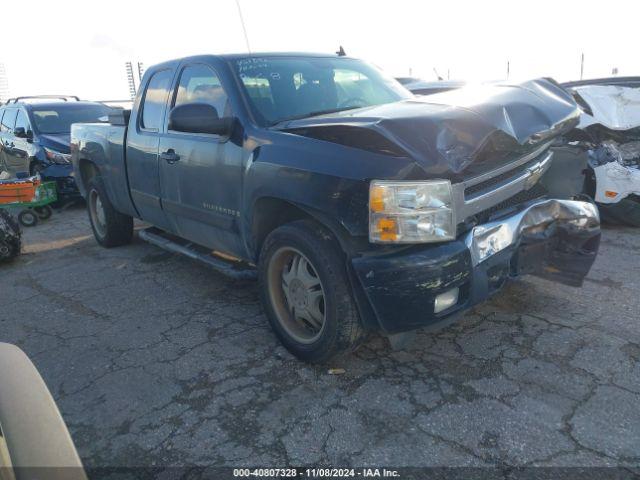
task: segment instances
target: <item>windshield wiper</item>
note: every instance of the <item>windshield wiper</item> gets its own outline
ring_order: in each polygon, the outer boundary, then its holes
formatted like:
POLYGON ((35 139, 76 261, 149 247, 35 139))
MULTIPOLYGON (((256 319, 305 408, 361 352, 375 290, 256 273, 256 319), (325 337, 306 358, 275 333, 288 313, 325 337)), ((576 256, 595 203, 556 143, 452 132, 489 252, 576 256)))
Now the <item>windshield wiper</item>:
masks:
POLYGON ((364 107, 354 106, 345 107, 329 109, 314 111, 307 113, 289 117, 275 121, 269 126, 274 126, 289 121, 301 119, 314 117, 323 115, 356 109, 364 107))

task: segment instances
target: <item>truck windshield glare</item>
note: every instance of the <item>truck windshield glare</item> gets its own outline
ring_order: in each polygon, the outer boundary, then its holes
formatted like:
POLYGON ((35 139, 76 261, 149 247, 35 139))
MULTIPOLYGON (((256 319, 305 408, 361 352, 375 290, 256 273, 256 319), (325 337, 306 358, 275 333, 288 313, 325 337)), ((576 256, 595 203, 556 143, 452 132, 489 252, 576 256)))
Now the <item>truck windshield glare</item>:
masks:
POLYGON ((235 69, 243 84, 246 96, 259 123, 263 125, 279 123, 283 121, 345 110, 389 103, 412 97, 412 95, 393 79, 366 63, 358 60, 343 58, 295 58, 249 57, 235 60, 235 69))

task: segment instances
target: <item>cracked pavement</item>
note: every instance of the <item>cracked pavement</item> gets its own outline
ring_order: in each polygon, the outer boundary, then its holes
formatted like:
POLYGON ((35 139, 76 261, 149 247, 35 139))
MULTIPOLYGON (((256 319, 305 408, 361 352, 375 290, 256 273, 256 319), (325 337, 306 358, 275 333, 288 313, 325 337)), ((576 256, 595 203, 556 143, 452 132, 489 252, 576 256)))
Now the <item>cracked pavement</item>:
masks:
POLYGON ((190 260, 163 251, 136 239, 131 246, 108 250, 100 248, 93 240, 84 209, 78 207, 54 214, 52 219, 26 231, 24 255, 13 264, 0 266, 0 341, 18 344, 33 360, 53 393, 86 467, 190 465, 243 466, 333 465, 338 466, 476 466, 487 465, 586 466, 640 466, 640 279, 639 275, 640 231, 616 227, 605 228, 599 257, 582 290, 529 277, 510 284, 496 297, 465 315, 458 323, 435 333, 421 332, 407 350, 393 352, 382 337, 373 337, 355 353, 331 364, 346 371, 341 375, 329 375, 326 367, 303 365, 279 345, 262 314, 255 283, 234 282, 190 260))

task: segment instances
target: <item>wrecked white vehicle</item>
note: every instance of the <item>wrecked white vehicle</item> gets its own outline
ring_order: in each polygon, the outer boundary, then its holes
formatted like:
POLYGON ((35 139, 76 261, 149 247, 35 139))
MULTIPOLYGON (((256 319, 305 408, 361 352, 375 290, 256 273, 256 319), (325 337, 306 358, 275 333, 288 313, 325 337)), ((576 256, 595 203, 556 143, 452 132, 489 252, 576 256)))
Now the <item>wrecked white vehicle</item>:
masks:
POLYGON ((579 125, 564 136, 564 145, 555 148, 554 164, 543 181, 552 194, 571 196, 586 194, 597 202, 603 219, 611 222, 640 227, 640 77, 619 77, 566 83, 561 85, 572 94, 582 111, 579 125))

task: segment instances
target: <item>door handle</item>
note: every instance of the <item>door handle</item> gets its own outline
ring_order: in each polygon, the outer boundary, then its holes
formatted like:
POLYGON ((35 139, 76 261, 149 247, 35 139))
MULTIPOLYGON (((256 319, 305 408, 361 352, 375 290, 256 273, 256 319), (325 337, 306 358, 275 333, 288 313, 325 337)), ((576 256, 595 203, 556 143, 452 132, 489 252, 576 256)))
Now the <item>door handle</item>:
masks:
POLYGON ((173 164, 180 160, 180 156, 179 155, 175 153, 174 149, 169 149, 165 152, 160 153, 160 158, 164 160, 169 164, 173 164))

